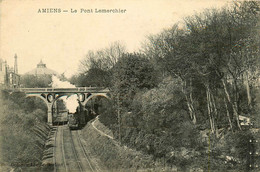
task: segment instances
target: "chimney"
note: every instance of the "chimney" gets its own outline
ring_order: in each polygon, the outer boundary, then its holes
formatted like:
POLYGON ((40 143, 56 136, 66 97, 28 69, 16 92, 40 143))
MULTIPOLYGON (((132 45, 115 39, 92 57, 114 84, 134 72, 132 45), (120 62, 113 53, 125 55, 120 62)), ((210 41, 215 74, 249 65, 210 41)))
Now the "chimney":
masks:
POLYGON ((18 74, 18 70, 17 59, 17 55, 15 53, 14 59, 15 57, 14 69, 14 73, 17 74, 18 74))

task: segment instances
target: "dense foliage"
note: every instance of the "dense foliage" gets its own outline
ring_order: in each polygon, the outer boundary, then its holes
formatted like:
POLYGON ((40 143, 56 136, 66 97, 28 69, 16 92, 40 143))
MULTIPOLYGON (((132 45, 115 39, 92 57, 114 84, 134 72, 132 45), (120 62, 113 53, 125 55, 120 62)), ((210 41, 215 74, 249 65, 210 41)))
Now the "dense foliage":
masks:
MULTIPOLYGON (((163 158, 168 164, 175 164, 183 168, 201 165, 200 168, 222 170, 229 169, 248 170, 251 158, 247 152, 258 148, 253 143, 249 149, 247 141, 254 138, 251 127, 258 128, 260 119, 259 84, 260 59, 259 54, 259 20, 259 3, 254 1, 245 1, 241 2, 235 2, 230 6, 220 9, 207 9, 202 13, 191 16, 185 18, 181 26, 176 25, 155 35, 150 35, 144 45, 141 53, 119 53, 115 56, 105 55, 104 51, 90 52, 83 61, 84 74, 96 82, 95 85, 110 87, 112 102, 106 105, 107 109, 100 118, 101 122, 110 127, 121 142, 150 154, 157 158, 163 158), (94 69, 98 69, 105 72, 101 75, 90 75, 94 69), (241 125, 241 116, 248 120, 246 126, 241 125), (105 79, 98 81, 97 76, 105 79)), ((87 83, 86 78, 81 78, 83 82, 87 83)), ((112 47, 105 50, 111 50, 116 47, 112 47)))
POLYGON ((153 66, 149 61, 148 59, 139 54, 123 54, 121 58, 118 61, 113 69, 113 77, 112 81, 113 85, 112 87, 113 95, 116 96, 115 98, 120 100, 122 107, 129 108, 132 103, 134 99, 135 94, 139 91, 143 89, 149 89, 155 87, 157 83, 157 75, 153 66))
POLYGON ((22 76, 21 77, 21 87, 30 88, 41 88, 50 87, 52 82, 52 76, 50 75, 37 76, 33 75, 24 75, 22 76))
POLYGON ((70 82, 75 85, 79 87, 85 86, 94 87, 105 87, 109 86, 110 82, 110 76, 108 72, 103 70, 99 68, 90 68, 88 72, 75 75, 70 78, 70 82))
POLYGON ((47 136, 48 132, 48 128, 46 124, 47 119, 46 110, 46 106, 42 100, 31 98, 26 98, 24 93, 13 93, 11 94, 5 91, 1 91, 0 96, 0 123, 1 127, 0 128, 1 138, 0 143, 1 155, 0 164, 14 167, 19 166, 32 166, 41 164, 42 152, 44 148, 45 140, 47 136))

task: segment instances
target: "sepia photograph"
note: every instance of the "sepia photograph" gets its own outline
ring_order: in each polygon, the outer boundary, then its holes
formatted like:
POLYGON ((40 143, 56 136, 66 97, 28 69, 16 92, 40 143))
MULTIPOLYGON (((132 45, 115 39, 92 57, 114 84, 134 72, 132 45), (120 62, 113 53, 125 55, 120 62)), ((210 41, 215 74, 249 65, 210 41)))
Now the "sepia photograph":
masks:
POLYGON ((42 1, 30 0, 0 0, 0 172, 160 172, 260 172, 260 21, 260 0, 76 0, 46 0, 42 1))

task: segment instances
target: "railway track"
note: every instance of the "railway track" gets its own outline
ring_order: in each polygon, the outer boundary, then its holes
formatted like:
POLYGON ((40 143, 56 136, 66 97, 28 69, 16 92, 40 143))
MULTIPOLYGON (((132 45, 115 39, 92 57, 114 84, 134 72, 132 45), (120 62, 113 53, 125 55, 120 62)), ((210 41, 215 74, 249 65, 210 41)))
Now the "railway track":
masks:
POLYGON ((78 130, 71 131, 67 126, 58 126, 55 134, 55 138, 54 143, 55 141, 54 153, 53 157, 54 169, 55 172, 62 172, 77 171, 82 172, 80 171, 97 172, 101 172, 101 170, 98 164, 95 160, 90 157, 80 137, 80 134, 78 130))
POLYGON ((63 154, 62 152, 64 165, 65 167, 66 165, 65 170, 68 171, 80 171, 78 172, 84 171, 82 167, 82 165, 76 151, 74 143, 72 139, 70 130, 67 127, 63 126, 62 129, 62 148, 63 154))
POLYGON ((54 169, 55 172, 57 171, 56 160, 56 143, 57 145, 56 140, 58 131, 58 127, 57 127, 55 132, 54 139, 53 155, 53 159, 54 169))
POLYGON ((76 150, 78 158, 81 159, 81 165, 84 171, 99 172, 100 170, 93 165, 89 156, 83 144, 82 143, 81 139, 80 139, 78 131, 77 130, 75 131, 69 131, 71 132, 71 136, 73 143, 74 141, 74 146, 76 150))
POLYGON ((87 150, 82 142, 80 138, 80 136, 79 136, 81 131, 77 131, 77 136, 82 148, 82 151, 83 149, 85 155, 88 160, 88 161, 92 167, 93 171, 99 172, 103 172, 102 171, 98 163, 95 159, 96 158, 91 158, 93 157, 89 156, 89 154, 87 150), (91 164, 92 161, 92 166, 91 164))
POLYGON ((61 128, 61 137, 62 135, 61 142, 62 155, 62 159, 63 163, 62 163, 64 167, 66 172, 68 171, 68 169, 65 156, 64 145, 63 132, 63 128, 61 128))
POLYGON ((88 165, 90 170, 93 172, 100 172, 101 170, 97 163, 92 159, 92 162, 91 159, 81 140, 79 135, 79 131, 77 131, 79 130, 75 131, 76 138, 78 142, 81 149, 82 151, 83 149, 82 153, 83 153, 85 158, 84 158, 88 165), (95 163, 94 165, 92 164, 95 163))
POLYGON ((62 126, 58 126, 56 130, 54 141, 55 142, 54 151, 54 156, 53 154, 54 161, 53 159, 54 167, 54 171, 57 172, 61 171, 62 172, 67 172, 69 171, 67 166, 66 157, 65 159, 64 143, 63 132, 63 128, 62 126))
POLYGON ((77 151, 76 150, 72 135, 71 130, 69 130, 70 138, 71 138, 72 148, 75 158, 76 161, 80 170, 80 171, 84 171, 83 168, 82 160, 81 162, 77 151))

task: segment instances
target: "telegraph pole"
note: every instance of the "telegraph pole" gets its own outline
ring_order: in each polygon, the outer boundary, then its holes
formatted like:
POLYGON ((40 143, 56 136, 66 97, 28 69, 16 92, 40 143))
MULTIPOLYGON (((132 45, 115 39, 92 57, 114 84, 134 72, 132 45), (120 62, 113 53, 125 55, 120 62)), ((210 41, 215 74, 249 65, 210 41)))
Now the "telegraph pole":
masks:
POLYGON ((119 94, 118 92, 117 97, 117 114, 118 118, 119 130, 118 128, 119 132, 119 139, 121 143, 121 123, 120 110, 119 94))

